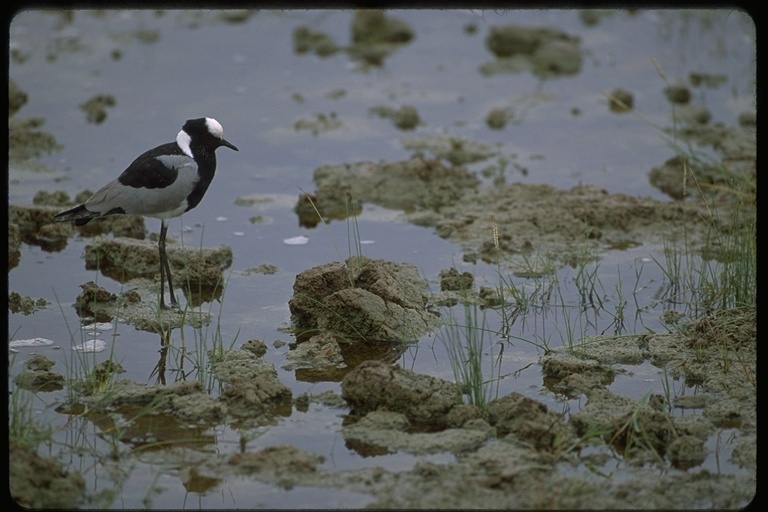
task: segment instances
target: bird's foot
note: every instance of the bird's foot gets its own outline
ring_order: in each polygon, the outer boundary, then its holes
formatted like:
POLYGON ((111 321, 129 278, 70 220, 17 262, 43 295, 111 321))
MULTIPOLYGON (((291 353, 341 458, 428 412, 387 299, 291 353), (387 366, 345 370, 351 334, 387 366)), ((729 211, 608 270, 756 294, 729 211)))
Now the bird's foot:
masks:
POLYGON ((170 305, 166 305, 164 301, 161 301, 160 307, 162 310, 169 311, 177 311, 181 310, 179 305, 176 301, 172 301, 170 305))

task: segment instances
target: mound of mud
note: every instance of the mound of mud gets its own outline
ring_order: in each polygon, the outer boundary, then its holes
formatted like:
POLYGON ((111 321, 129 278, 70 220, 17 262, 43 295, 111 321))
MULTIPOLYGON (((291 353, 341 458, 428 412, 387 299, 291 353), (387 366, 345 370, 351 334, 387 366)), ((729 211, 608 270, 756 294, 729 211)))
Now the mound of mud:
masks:
POLYGON ((338 262, 334 262, 312 268, 297 275, 294 285, 294 294, 289 303, 292 321, 296 329, 330 331, 352 339, 397 341, 402 342, 417 340, 420 336, 439 325, 439 319, 426 310, 427 300, 425 293, 427 284, 419 275, 416 266, 409 264, 401 264, 362 257, 355 257, 348 259, 346 266, 338 262))
MULTIPOLYGON (((137 277, 152 277, 159 273, 159 255, 155 244, 134 239, 97 237, 85 247, 86 269, 99 269, 106 275, 122 283, 137 277)), ((202 249, 196 248, 185 248, 171 245, 167 249, 168 261, 174 278, 178 283, 190 282, 204 286, 216 286, 223 282, 223 271, 231 266, 233 260, 232 249, 226 246, 202 249)))
POLYGON ((488 74, 507 71, 529 70, 538 76, 552 77, 577 74, 581 69, 582 60, 579 37, 568 34, 556 28, 544 27, 534 27, 512 24, 492 26, 485 42, 486 48, 496 57, 497 61, 483 65, 481 72, 488 74))
POLYGON ((356 412, 363 413, 382 409, 401 413, 411 420, 423 422, 434 421, 445 414, 455 405, 459 403, 456 384, 434 377, 417 373, 378 361, 366 361, 347 375, 342 383, 342 396, 356 412))
POLYGON ((409 216, 414 223, 434 225, 439 236, 463 246, 466 260, 480 259, 493 264, 509 258, 513 263, 525 260, 529 263, 541 258, 564 265, 577 263, 587 249, 594 251, 673 239, 687 229, 688 236, 704 233, 709 226, 719 226, 720 220, 712 217, 704 205, 697 203, 659 201, 649 197, 636 197, 618 193, 612 195, 600 187, 581 185, 566 190, 543 184, 524 184, 514 183, 465 196, 462 202, 443 208, 441 217, 431 222, 432 216, 417 213, 409 216))
POLYGON ((315 170, 313 178, 318 188, 312 199, 313 207, 301 206, 305 198, 300 198, 296 209, 302 224, 309 227, 316 225, 321 217, 325 219, 341 219, 360 212, 359 205, 364 202, 370 202, 384 207, 408 212, 428 209, 435 211, 458 201, 467 193, 477 188, 480 182, 476 175, 462 167, 447 166, 436 160, 415 157, 408 160, 391 162, 374 162, 366 161, 347 164, 321 166, 315 170))

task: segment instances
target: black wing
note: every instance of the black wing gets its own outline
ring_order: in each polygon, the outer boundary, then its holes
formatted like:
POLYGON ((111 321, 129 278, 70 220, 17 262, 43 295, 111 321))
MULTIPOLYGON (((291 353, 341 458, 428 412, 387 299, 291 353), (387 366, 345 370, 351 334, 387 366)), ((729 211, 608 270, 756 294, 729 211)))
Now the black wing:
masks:
POLYGON ((136 188, 166 188, 176 180, 178 176, 178 169, 175 167, 170 167, 166 165, 160 160, 156 158, 163 155, 178 156, 184 156, 184 154, 176 143, 170 143, 158 147, 148 151, 136 158, 118 178, 119 183, 125 186, 136 188))

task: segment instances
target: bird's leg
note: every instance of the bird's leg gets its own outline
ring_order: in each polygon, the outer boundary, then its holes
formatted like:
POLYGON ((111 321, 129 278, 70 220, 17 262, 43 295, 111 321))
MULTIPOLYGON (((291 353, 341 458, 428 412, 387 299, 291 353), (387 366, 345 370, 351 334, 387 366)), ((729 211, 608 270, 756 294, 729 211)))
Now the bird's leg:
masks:
POLYGON ((161 222, 161 230, 158 244, 160 260, 160 270, 161 286, 160 307, 163 309, 178 309, 178 305, 174 293, 170 268, 167 258, 165 245, 167 230, 167 222, 164 218, 161 222), (164 298, 164 288, 166 273, 169 287, 170 299, 171 306, 166 306, 164 298))

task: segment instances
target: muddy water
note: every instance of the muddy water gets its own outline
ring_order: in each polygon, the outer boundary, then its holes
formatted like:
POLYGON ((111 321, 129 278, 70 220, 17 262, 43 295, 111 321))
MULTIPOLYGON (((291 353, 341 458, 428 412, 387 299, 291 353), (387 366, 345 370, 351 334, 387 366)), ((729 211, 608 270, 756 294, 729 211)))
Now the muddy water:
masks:
MULTIPOLYGON (((350 11, 103 11, 20 13, 11 26, 11 126, 9 178, 9 261, 9 339, 52 341, 11 351, 12 387, 40 389, 31 405, 42 424, 64 425, 40 451, 52 474, 63 464, 69 493, 47 496, 28 468, 17 468, 18 499, 56 506, 181 508, 290 507, 595 507, 732 507, 748 503, 755 489, 754 318, 733 320, 734 332, 715 333, 705 319, 678 334, 701 311, 665 301, 662 244, 680 235, 681 219, 706 219, 712 214, 682 188, 669 137, 686 137, 697 150, 748 174, 754 163, 754 30, 740 12, 395 11, 354 16, 350 11), (241 152, 219 155, 219 172, 201 206, 172 223, 175 269, 192 281, 187 316, 154 312, 157 289, 152 262, 157 220, 127 219, 86 232, 49 224, 50 216, 82 192, 111 180, 139 151, 172 139, 184 119, 214 115, 241 152), (433 312, 464 321, 462 307, 448 309, 468 285, 489 332, 485 372, 496 371, 487 409, 454 403, 454 377, 433 312), (547 272, 556 272, 565 302, 587 313, 546 305, 521 312, 507 332, 495 291, 501 278, 532 294, 547 272), (317 279, 321 267, 335 292, 313 296, 346 312, 343 324, 296 305, 297 274, 317 279), (86 366, 119 382, 108 395, 70 382, 86 366), (576 269, 587 260, 601 287, 585 304, 576 269), (721 337, 734 341, 727 351, 742 371, 724 374, 721 337), (375 262, 347 273, 340 262, 362 253, 375 262), (358 343, 352 333, 386 333, 389 343, 358 343), (633 420, 647 437, 634 438, 622 427, 633 420), (288 329, 308 318, 306 335, 288 329), (579 359, 561 350, 577 343, 579 359), (617 323, 622 297, 630 306, 617 323), (76 352, 78 344, 104 351, 76 352), (330 223, 318 225, 316 207, 330 223), (414 317, 426 328, 414 335, 414 317)), ((695 246, 707 229, 696 220, 684 225, 695 246)), ((696 178, 717 191, 718 176, 701 167, 696 178)))

